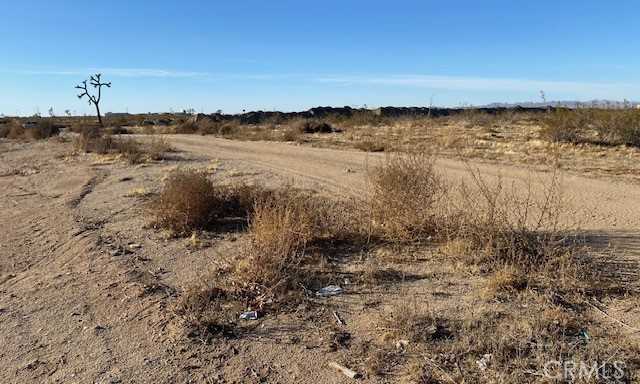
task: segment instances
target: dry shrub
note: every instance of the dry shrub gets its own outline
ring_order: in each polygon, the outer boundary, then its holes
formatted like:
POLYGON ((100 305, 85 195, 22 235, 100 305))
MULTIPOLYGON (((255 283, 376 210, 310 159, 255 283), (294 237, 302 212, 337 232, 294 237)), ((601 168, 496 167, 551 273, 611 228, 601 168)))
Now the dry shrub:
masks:
POLYGON ((162 160, 165 158, 165 154, 174 151, 174 149, 167 140, 162 138, 154 137, 147 143, 146 147, 146 151, 149 157, 153 160, 162 160))
POLYGON ((614 110, 589 108, 591 109, 559 109, 547 115, 543 120, 544 128, 542 132, 543 136, 552 141, 559 142, 568 142, 572 143, 589 142, 608 145, 619 145, 640 146, 640 111, 632 109, 614 110))
POLYGON ((544 127, 541 133, 544 138, 554 142, 560 142, 579 143, 584 141, 587 128, 590 122, 590 116, 585 110, 575 110, 559 109, 547 115, 543 120, 544 127))
POLYGON ((454 238, 467 240, 475 251, 471 261, 498 268, 508 264, 526 269, 532 268, 541 269, 549 266, 552 262, 556 268, 561 266, 557 264, 572 249, 566 238, 569 229, 562 225, 566 208, 558 173, 554 172, 546 183, 542 183, 543 191, 539 194, 534 193, 534 183, 530 178, 525 185, 505 187, 503 180, 499 178, 492 183, 481 176, 477 170, 468 169, 473 181, 468 184, 463 183, 460 187, 460 203, 456 209, 459 213, 450 235, 454 238))
POLYGON ((282 136, 282 140, 287 142, 300 141, 302 136, 301 132, 297 129, 294 127, 287 126, 284 130, 282 136))
POLYGON ((114 144, 112 136, 108 135, 103 135, 100 129, 96 127, 83 127, 73 141, 74 147, 81 152, 89 153, 106 154, 112 150, 114 144))
POLYGON ((268 192, 257 186, 239 185, 216 185, 210 180, 205 172, 187 169, 178 169, 169 175, 161 192, 149 205, 150 212, 154 215, 156 225, 174 232, 179 235, 188 235, 195 231, 209 228, 218 220, 229 216, 240 217, 246 217, 253 208, 253 201, 259 196, 268 192))
POLYGON ((184 291, 177 302, 175 309, 176 314, 182 318, 185 323, 185 327, 189 332, 189 337, 195 337, 205 340, 214 335, 231 336, 235 335, 237 324, 238 315, 244 308, 241 302, 234 297, 233 293, 220 288, 210 282, 199 282, 201 283, 189 287, 184 291))
POLYGON ((447 188, 439 175, 434 168, 434 158, 425 154, 418 153, 414 154, 388 156, 383 164, 370 172, 368 177, 371 188, 370 206, 372 223, 374 230, 380 233, 383 238, 396 242, 404 242, 424 240, 437 235, 441 228, 443 213, 440 208, 447 193, 447 188))
POLYGON ((305 269, 303 264, 308 261, 306 250, 310 243, 326 236, 331 226, 327 224, 327 216, 321 213, 326 211, 325 201, 312 197, 308 194, 286 189, 278 193, 272 194, 256 200, 248 228, 250 244, 244 251, 235 271, 237 279, 249 289, 261 292, 283 292, 295 286, 301 279, 305 269))
POLYGON ((148 144, 129 138, 115 137, 109 134, 104 134, 101 129, 94 127, 88 127, 81 131, 79 135, 74 138, 73 142, 75 149, 85 153, 108 154, 120 154, 125 160, 131 164, 137 164, 149 160, 162 160, 165 153, 172 150, 171 146, 163 139, 152 139, 148 144))
POLYGON ((636 110, 629 109, 625 110, 594 110, 590 112, 591 119, 591 124, 597 135, 599 141, 609 145, 620 145, 622 144, 631 146, 640 147, 640 111, 636 110))
MULTIPOLYGON (((414 338, 407 345, 408 355, 418 357, 408 372, 417 383, 419 378, 427 382, 491 382, 512 383, 531 382, 532 378, 539 377, 548 361, 587 362, 624 361, 626 365, 626 375, 630 375, 640 362, 637 358, 637 349, 582 313, 579 306, 570 305, 557 296, 526 291, 514 298, 512 305, 506 306, 497 303, 485 304, 475 301, 467 305, 443 308, 438 312, 439 320, 435 323, 443 329, 435 333, 438 337, 414 338)), ((408 321, 391 321, 384 318, 379 324, 396 329, 410 328, 408 332, 394 334, 392 340, 411 336, 415 329, 434 329, 427 321, 426 325, 412 325, 414 317, 408 316, 408 321)), ((411 307, 398 305, 397 313, 412 312, 411 307)))
POLYGON ((232 137, 240 133, 241 129, 240 128, 241 125, 239 121, 235 120, 230 120, 232 121, 227 121, 219 123, 215 130, 215 134, 225 137, 232 137))
POLYGON ((331 133, 337 130, 330 124, 326 122, 320 120, 312 119, 297 119, 293 120, 287 124, 288 127, 300 133, 331 133))
POLYGON ((117 153, 120 153, 124 159, 131 164, 138 164, 144 161, 145 149, 142 144, 135 140, 131 139, 113 139, 113 146, 112 150, 117 153))
POLYGON ((388 150, 388 146, 383 140, 379 139, 363 139, 356 142, 354 145, 355 148, 366 152, 383 152, 388 150))
POLYGON ((19 120, 12 120, 6 124, 0 125, 0 137, 12 139, 40 140, 59 135, 59 127, 55 125, 51 119, 39 119, 34 126, 29 126, 25 128, 19 120))
POLYGON ((25 132, 24 128, 23 128, 21 123, 17 120, 13 120, 5 125, 0 132, 2 137, 10 139, 19 139, 24 138, 25 132))
POLYGON ((212 181, 208 179, 206 173, 190 170, 176 170, 168 177, 160 194, 151 205, 151 210, 156 218, 156 224, 161 227, 172 230, 178 233, 188 234, 194 230, 201 229, 209 225, 221 208, 218 205, 216 189, 212 181))
POLYGON ((174 133, 181 134, 190 134, 213 135, 228 137, 234 136, 240 134, 240 122, 237 120, 219 121, 208 118, 203 118, 196 121, 192 119, 190 119, 179 124, 174 128, 174 133))
POLYGON ((198 125, 195 120, 190 119, 177 125, 174 129, 174 133, 179 134, 192 134, 198 131, 198 125))
POLYGON ((25 134, 26 138, 35 140, 39 140, 59 135, 59 128, 55 125, 51 119, 39 119, 37 122, 35 127, 27 128, 25 130, 25 134))

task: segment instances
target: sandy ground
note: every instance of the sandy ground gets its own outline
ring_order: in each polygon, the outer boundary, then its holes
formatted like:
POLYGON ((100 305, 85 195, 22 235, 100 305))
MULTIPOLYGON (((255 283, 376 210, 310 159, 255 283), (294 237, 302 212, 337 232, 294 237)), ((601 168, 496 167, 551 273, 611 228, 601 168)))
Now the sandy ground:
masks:
MULTIPOLYGON (((2 341, 0 383, 192 383, 272 382, 329 383, 349 382, 326 365, 341 354, 324 348, 324 324, 333 321, 331 311, 300 307, 294 315, 265 319, 243 338, 217 341, 210 345, 183 339, 171 308, 179 291, 212 268, 234 245, 236 233, 213 234, 206 247, 189 248, 187 240, 169 239, 162 233, 147 227, 139 190, 157 191, 165 174, 176 167, 185 166, 211 169, 216 178, 252 180, 274 185, 290 182, 329 194, 362 196, 366 189, 366 170, 386 155, 307 147, 277 142, 243 142, 197 136, 164 136, 180 151, 170 160, 133 167, 117 161, 103 161, 91 155, 71 156, 71 144, 54 141, 33 143, 0 142, 0 337, 2 341)), ((565 173, 562 182, 571 205, 571 217, 600 244, 611 244, 623 258, 637 259, 640 251, 640 186, 617 179, 600 179, 565 173)), ((460 281, 424 257, 421 262, 391 266, 416 278, 370 288, 353 287, 353 294, 331 299, 327 307, 338 308, 348 325, 366 335, 368 319, 381 311, 377 303, 418 295, 429 296, 436 305, 453 305, 442 292, 456 292, 456 305, 470 305, 475 281, 460 281)), ((479 164, 480 173, 518 182, 549 176, 522 168, 479 164)), ((639 328, 640 310, 622 301, 608 304, 611 315, 639 328)), ((445 159, 437 164, 444 176, 454 181, 467 176, 465 163, 445 159)), ((358 267, 357 260, 345 270, 358 267)))

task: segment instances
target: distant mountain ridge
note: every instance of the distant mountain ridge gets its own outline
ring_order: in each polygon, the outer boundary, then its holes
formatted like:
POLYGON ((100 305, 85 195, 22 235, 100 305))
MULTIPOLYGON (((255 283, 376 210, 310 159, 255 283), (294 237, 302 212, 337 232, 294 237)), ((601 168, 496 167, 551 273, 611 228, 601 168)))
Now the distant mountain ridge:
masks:
POLYGON ((562 107, 567 108, 593 107, 600 108, 622 109, 623 108, 637 108, 640 106, 640 102, 626 100, 626 101, 593 99, 589 101, 575 101, 567 100, 559 101, 535 102, 502 103, 498 102, 485 105, 484 108, 511 108, 519 106, 526 108, 562 107))

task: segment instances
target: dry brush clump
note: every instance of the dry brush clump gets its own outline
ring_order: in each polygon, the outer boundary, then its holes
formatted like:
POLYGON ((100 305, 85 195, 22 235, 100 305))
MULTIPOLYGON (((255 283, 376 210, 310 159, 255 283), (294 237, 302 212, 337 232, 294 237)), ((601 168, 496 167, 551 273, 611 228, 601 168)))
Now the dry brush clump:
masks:
POLYGON ((640 146, 640 110, 634 109, 611 110, 607 109, 586 108, 582 109, 559 109, 549 113, 542 119, 543 125, 542 135, 550 141, 576 143, 590 143, 610 145, 617 145, 640 146))
POLYGON ((394 242, 403 242, 422 241, 435 238, 442 229, 445 213, 441 210, 447 198, 447 188, 442 178, 435 169, 433 157, 423 153, 405 155, 393 155, 387 156, 383 164, 373 169, 368 176, 371 193, 369 205, 372 229, 380 234, 382 238, 394 242))
POLYGON ((86 127, 74 138, 73 143, 76 150, 87 153, 94 153, 102 155, 111 154, 118 154, 131 164, 136 164, 144 162, 146 160, 160 160, 164 159, 166 153, 173 151, 172 147, 163 139, 155 138, 145 143, 129 138, 124 138, 109 134, 103 133, 102 130, 96 127, 86 127))
POLYGON ((175 305, 174 311, 183 321, 189 337, 196 338, 206 341, 213 336, 218 335, 232 337, 237 334, 238 326, 237 321, 238 315, 246 308, 242 300, 234 296, 234 292, 220 288, 210 279, 200 281, 196 284, 186 288, 175 305))
POLYGON ((353 206, 348 202, 337 202, 302 191, 288 188, 264 195, 256 200, 249 220, 248 233, 249 243, 242 251, 234 272, 239 285, 245 290, 253 291, 255 295, 268 295, 272 299, 277 301, 276 297, 292 290, 301 291, 301 287, 314 282, 314 271, 318 261, 317 255, 328 252, 338 243, 346 241, 360 246, 366 240, 356 217, 348 212, 353 206))
POLYGON ((445 182, 435 169, 433 158, 424 154, 406 154, 387 157, 384 163, 370 172, 369 179, 371 191, 368 203, 370 222, 370 232, 387 241, 395 244, 418 243, 439 243, 443 253, 453 259, 478 267, 482 271, 493 273, 498 271, 515 270, 511 277, 496 275, 495 291, 509 282, 512 287, 521 288, 530 284, 582 289, 601 283, 588 249, 578 242, 577 231, 566 214, 567 202, 563 197, 560 176, 556 171, 546 180, 541 181, 539 186, 531 179, 508 188, 502 179, 484 177, 469 167, 466 181, 457 186, 445 182))
POLYGON ((257 196, 267 192, 258 186, 238 185, 215 185, 206 172, 189 169, 178 169, 169 175, 159 195, 149 203, 148 209, 154 218, 156 226, 170 230, 179 235, 188 235, 198 230, 204 230, 209 228, 222 218, 231 216, 238 217, 246 217, 253 208, 253 203, 257 196))
POLYGON ((4 124, 0 125, 0 138, 33 140, 40 140, 55 136, 57 136, 60 132, 59 126, 58 128, 51 119, 45 119, 41 118, 34 123, 24 126, 20 120, 12 120, 4 124))

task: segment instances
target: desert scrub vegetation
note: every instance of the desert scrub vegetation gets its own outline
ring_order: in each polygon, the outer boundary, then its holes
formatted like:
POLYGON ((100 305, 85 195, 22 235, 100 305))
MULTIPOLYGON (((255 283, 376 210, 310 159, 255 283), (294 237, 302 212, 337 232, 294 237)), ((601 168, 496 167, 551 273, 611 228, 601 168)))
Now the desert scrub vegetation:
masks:
POLYGON ((582 143, 589 143, 609 145, 624 145, 640 147, 640 111, 633 109, 614 110, 589 108, 590 109, 559 109, 551 112, 542 119, 544 127, 541 134, 549 140, 557 142, 582 143))
POLYGON ((31 124, 23 125, 21 121, 17 120, 12 120, 4 124, 0 125, 0 138, 31 140, 39 140, 48 138, 53 136, 57 136, 60 132, 59 127, 55 125, 51 119, 38 119, 35 123, 31 124))
POLYGON ((167 152, 172 152, 174 148, 165 140, 158 137, 144 143, 130 138, 124 138, 104 133, 99 128, 87 128, 82 130, 73 140, 73 144, 76 150, 87 153, 94 153, 102 155, 111 154, 118 154, 131 164, 137 164, 149 160, 163 160, 167 152))
POLYGON ((443 255, 453 262, 457 261, 481 271, 493 280, 486 291, 496 295, 529 287, 568 291, 606 290, 616 285, 615 279, 606 278, 599 273, 597 264, 578 234, 577 225, 571 222, 567 209, 568 203, 563 196, 560 175, 556 170, 543 180, 526 180, 508 186, 500 177, 489 179, 480 175, 478 171, 469 167, 464 180, 458 184, 445 183, 434 167, 434 159, 428 155, 416 153, 388 156, 384 162, 369 173, 370 192, 366 208, 368 231, 375 238, 391 244, 436 244, 443 255))
POLYGON ((510 185, 500 178, 484 178, 471 168, 461 184, 447 184, 435 169, 433 156, 421 153, 388 155, 369 175, 370 195, 362 200, 338 202, 287 186, 272 191, 250 189, 239 194, 235 188, 215 184, 198 171, 177 171, 168 178, 163 192, 180 200, 175 206, 158 198, 154 212, 159 219, 168 212, 168 225, 188 235, 193 229, 206 228, 227 215, 246 216, 245 232, 235 251, 225 256, 224 267, 184 290, 174 307, 190 336, 205 340, 217 336, 240 336, 244 330, 261 324, 238 319, 243 311, 257 311, 260 317, 311 303, 317 289, 344 279, 331 276, 322 258, 335 251, 340 242, 347 242, 368 260, 377 257, 366 250, 369 245, 440 246, 443 252, 428 253, 438 264, 467 265, 458 278, 475 281, 464 292, 447 292, 456 302, 426 299, 412 288, 401 299, 383 307, 379 316, 373 316, 363 337, 350 336, 348 323, 331 337, 334 351, 343 355, 341 362, 371 377, 406 378, 410 382, 497 382, 514 383, 535 381, 546 361, 593 360, 611 357, 627 361, 630 367, 638 367, 638 349, 624 343, 623 336, 603 325, 589 313, 592 297, 605 297, 614 291, 600 288, 623 288, 623 282, 601 281, 587 251, 571 237, 573 228, 561 225, 566 204, 562 196, 561 179, 555 173, 540 181, 545 188, 534 188, 532 180, 510 185))

